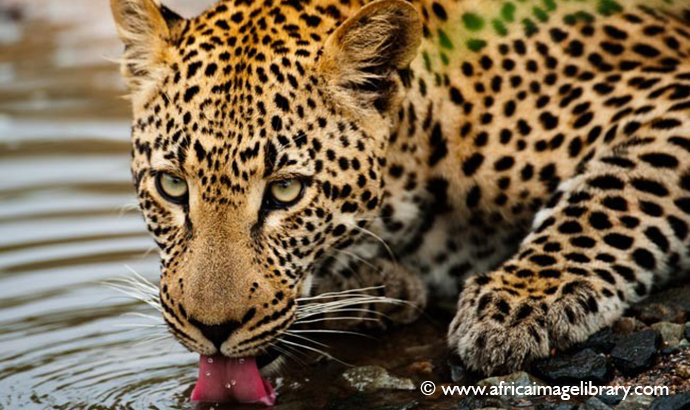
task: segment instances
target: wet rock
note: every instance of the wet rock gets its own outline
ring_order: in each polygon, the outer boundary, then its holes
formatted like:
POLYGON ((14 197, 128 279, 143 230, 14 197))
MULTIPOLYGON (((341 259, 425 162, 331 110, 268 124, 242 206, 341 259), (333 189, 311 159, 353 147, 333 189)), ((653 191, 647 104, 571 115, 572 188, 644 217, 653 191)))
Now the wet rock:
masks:
POLYGON ((582 380, 586 381, 590 380, 595 382, 602 383, 610 380, 611 374, 610 367, 606 355, 598 353, 591 349, 585 349, 570 355, 563 355, 550 358, 536 363, 534 367, 537 375, 547 380, 558 383, 565 383, 582 380))
MULTIPOLYGON (((489 389, 495 386, 501 386, 501 381, 504 382, 501 396, 505 397, 520 398, 530 398, 531 395, 510 394, 516 392, 506 389, 505 386, 513 386, 517 388, 519 386, 543 386, 548 385, 541 380, 525 372, 519 372, 508 375, 487 378, 478 382, 476 386, 485 386, 489 389)), ((524 388, 520 391, 526 392, 524 388)))
POLYGON ((690 315, 690 282, 674 285, 662 291, 652 294, 644 303, 674 304, 682 307, 690 315))
POLYGON ((661 323, 656 323, 650 326, 652 329, 657 330, 660 334, 664 343, 669 347, 674 347, 678 345, 684 336, 684 325, 666 322, 659 322, 661 323))
MULTIPOLYGON (((419 409, 420 407, 418 402, 414 401, 402 404, 395 404, 391 405, 379 406, 373 408, 370 410, 408 410, 419 409)), ((355 410, 361 410, 361 406, 360 408, 352 409, 355 410)))
MULTIPOLYGON (((356 394, 343 399, 333 400, 329 405, 325 407, 325 410, 411 410, 420 408, 419 403, 415 401, 408 402, 399 404, 377 405, 371 403, 371 397, 360 394, 356 394)), ((309 405, 303 408, 311 408, 309 405)))
POLYGON ((433 373, 434 367, 433 363, 430 361, 418 361, 411 364, 407 367, 408 371, 415 373, 419 375, 429 375, 433 373))
POLYGON ((685 392, 674 395, 666 396, 661 396, 655 399, 652 404, 650 408, 652 410, 681 410, 690 408, 690 392, 685 392))
MULTIPOLYGON (((666 347, 661 350, 661 355, 666 356, 673 355, 680 352, 681 350, 680 348, 676 346, 677 347, 666 347)), ((680 347, 680 342, 679 345, 680 347)))
POLYGON ((648 325, 660 322, 685 323, 686 319, 686 310, 681 305, 673 303, 643 303, 638 305, 631 307, 630 311, 633 316, 648 325))
POLYGON ((579 348, 584 349, 590 348, 596 351, 604 353, 608 353, 612 350, 615 345, 616 335, 613 334, 612 328, 608 327, 597 332, 590 337, 584 342, 579 345, 579 348))
POLYGON ((683 340, 682 339, 678 346, 679 349, 684 349, 690 347, 690 340, 686 339, 683 340))
POLYGON ((633 317, 623 317, 618 320, 613 324, 612 328, 614 333, 626 335, 643 329, 646 325, 637 319, 633 317))
POLYGON ((686 365, 684 364, 678 366, 675 371, 676 375, 685 379, 690 379, 690 365, 686 365))
POLYGON ((535 410, 576 410, 578 407, 578 405, 570 403, 564 402, 559 403, 540 403, 535 406, 535 410))
POLYGON ((494 408, 503 409, 507 407, 507 403, 502 399, 498 397, 490 396, 468 396, 461 398, 454 410, 479 409, 483 409, 494 408))
POLYGON ((369 392, 382 389, 401 390, 415 390, 415 385, 410 379, 397 377, 389 374, 387 370, 378 366, 364 366, 349 369, 343 373, 344 380, 353 388, 362 392, 369 392))
POLYGON ((463 364, 458 357, 453 357, 448 360, 448 365, 450 369, 451 380, 457 384, 467 385, 472 384, 472 377, 470 373, 463 364))
POLYGON ((585 402, 580 406, 578 410, 611 410, 611 407, 606 404, 597 398, 596 397, 592 397, 585 402))
POLYGON ((635 375, 651 366, 661 344, 661 336, 657 331, 651 330, 631 334, 626 337, 619 340, 610 354, 616 367, 626 375, 635 375))
POLYGON ((651 396, 639 395, 633 395, 631 394, 624 400, 616 406, 616 410, 648 410, 654 399, 655 398, 651 396))
POLYGON ((618 404, 624 399, 625 395, 625 393, 621 392, 622 393, 614 394, 603 394, 599 396, 597 396, 597 398, 606 404, 610 406, 614 406, 618 404))
POLYGON ((684 336, 686 340, 690 341, 690 322, 687 322, 685 325, 685 327, 684 336))

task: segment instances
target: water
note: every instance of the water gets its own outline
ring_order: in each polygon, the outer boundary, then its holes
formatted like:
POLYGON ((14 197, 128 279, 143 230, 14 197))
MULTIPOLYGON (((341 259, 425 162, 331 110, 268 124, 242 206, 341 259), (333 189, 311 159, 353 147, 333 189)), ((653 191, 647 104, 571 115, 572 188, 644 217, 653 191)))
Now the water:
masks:
MULTIPOLYGON (((194 409, 188 400, 197 377, 199 356, 187 352, 162 328, 157 310, 107 287, 104 282, 131 277, 135 271, 151 281, 157 281, 158 263, 154 245, 137 210, 129 169, 129 105, 122 97, 126 92, 114 62, 120 51, 106 0, 0 0, 0 239, 0 409, 194 409)), ((431 358, 443 364, 445 324, 426 321, 383 338, 383 343, 368 339, 339 337, 331 341, 334 355, 352 364, 379 364, 404 375, 408 365, 416 360, 431 358)), ((307 365, 308 359, 299 355, 299 362, 290 363, 271 379, 279 395, 277 410, 325 408, 361 408, 362 401, 374 403, 370 397, 355 399, 349 407, 339 402, 353 393, 337 382, 345 366, 335 361, 307 365)), ((214 0, 165 0, 166 4, 188 16, 200 11, 214 0)), ((379 394, 376 403, 420 401, 418 392, 379 394)))
MULTIPOLYGON (((154 245, 136 208, 129 170, 129 106, 121 97, 125 92, 114 60, 120 49, 105 0, 0 0, 0 176, 0 290, 0 408, 13 409, 78 408, 188 408, 187 399, 196 377, 198 359, 164 335, 164 327, 129 328, 125 325, 157 325, 157 321, 131 316, 132 312, 156 316, 156 311, 103 285, 105 281, 131 276, 130 268, 155 282, 158 268, 154 245)), ((197 1, 177 1, 188 14, 204 6, 197 1)))

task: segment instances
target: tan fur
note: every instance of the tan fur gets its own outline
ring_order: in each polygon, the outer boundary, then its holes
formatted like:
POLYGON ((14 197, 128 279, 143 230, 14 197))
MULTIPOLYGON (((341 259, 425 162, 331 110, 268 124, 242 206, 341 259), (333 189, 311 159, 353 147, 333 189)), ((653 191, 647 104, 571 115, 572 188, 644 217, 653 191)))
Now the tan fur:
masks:
POLYGON ((419 15, 413 6, 394 0, 384 0, 368 4, 344 23, 329 37, 324 46, 324 54, 319 66, 320 72, 327 78, 329 90, 335 101, 356 112, 364 106, 370 108, 372 101, 379 95, 375 92, 353 92, 350 88, 354 85, 363 86, 391 73, 364 72, 363 68, 383 62, 388 59, 388 54, 394 54, 392 61, 388 61, 391 69, 401 69, 407 67, 416 56, 422 40, 422 25, 419 15))
POLYGON ((126 48, 121 60, 121 70, 134 97, 144 99, 152 92, 155 85, 164 75, 169 59, 169 50, 175 37, 176 29, 168 26, 161 13, 158 4, 153 0, 110 0, 111 9, 114 17, 118 34, 126 48))

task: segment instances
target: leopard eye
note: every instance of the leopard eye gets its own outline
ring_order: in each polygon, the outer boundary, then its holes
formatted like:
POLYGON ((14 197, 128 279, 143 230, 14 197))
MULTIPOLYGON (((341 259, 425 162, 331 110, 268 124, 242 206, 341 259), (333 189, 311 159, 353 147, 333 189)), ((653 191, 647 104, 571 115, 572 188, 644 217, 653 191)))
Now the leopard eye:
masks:
POLYGON ((159 193, 164 199, 176 204, 183 204, 187 202, 188 192, 188 187, 186 182, 181 178, 171 174, 163 172, 159 172, 156 177, 156 186, 159 193))
POLYGON ((269 192, 272 199, 278 206, 289 206, 296 202, 300 197, 302 193, 304 185, 303 182, 297 179, 292 179, 290 180, 279 181, 270 183, 269 192))

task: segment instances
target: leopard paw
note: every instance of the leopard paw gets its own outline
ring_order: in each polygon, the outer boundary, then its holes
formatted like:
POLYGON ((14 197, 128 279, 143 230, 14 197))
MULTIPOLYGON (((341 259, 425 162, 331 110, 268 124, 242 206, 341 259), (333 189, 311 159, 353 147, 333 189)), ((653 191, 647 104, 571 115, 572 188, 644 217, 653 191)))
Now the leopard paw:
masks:
POLYGON ((576 281, 561 284, 553 294, 520 294, 512 289, 484 286, 488 283, 506 283, 497 275, 488 275, 469 280, 470 284, 462 293, 458 305, 458 310, 449 330, 449 345, 471 370, 486 374, 507 374, 524 368, 534 360, 548 356, 552 349, 565 349, 576 343, 584 340, 620 315, 622 308, 597 302, 602 298, 588 282, 576 281))

